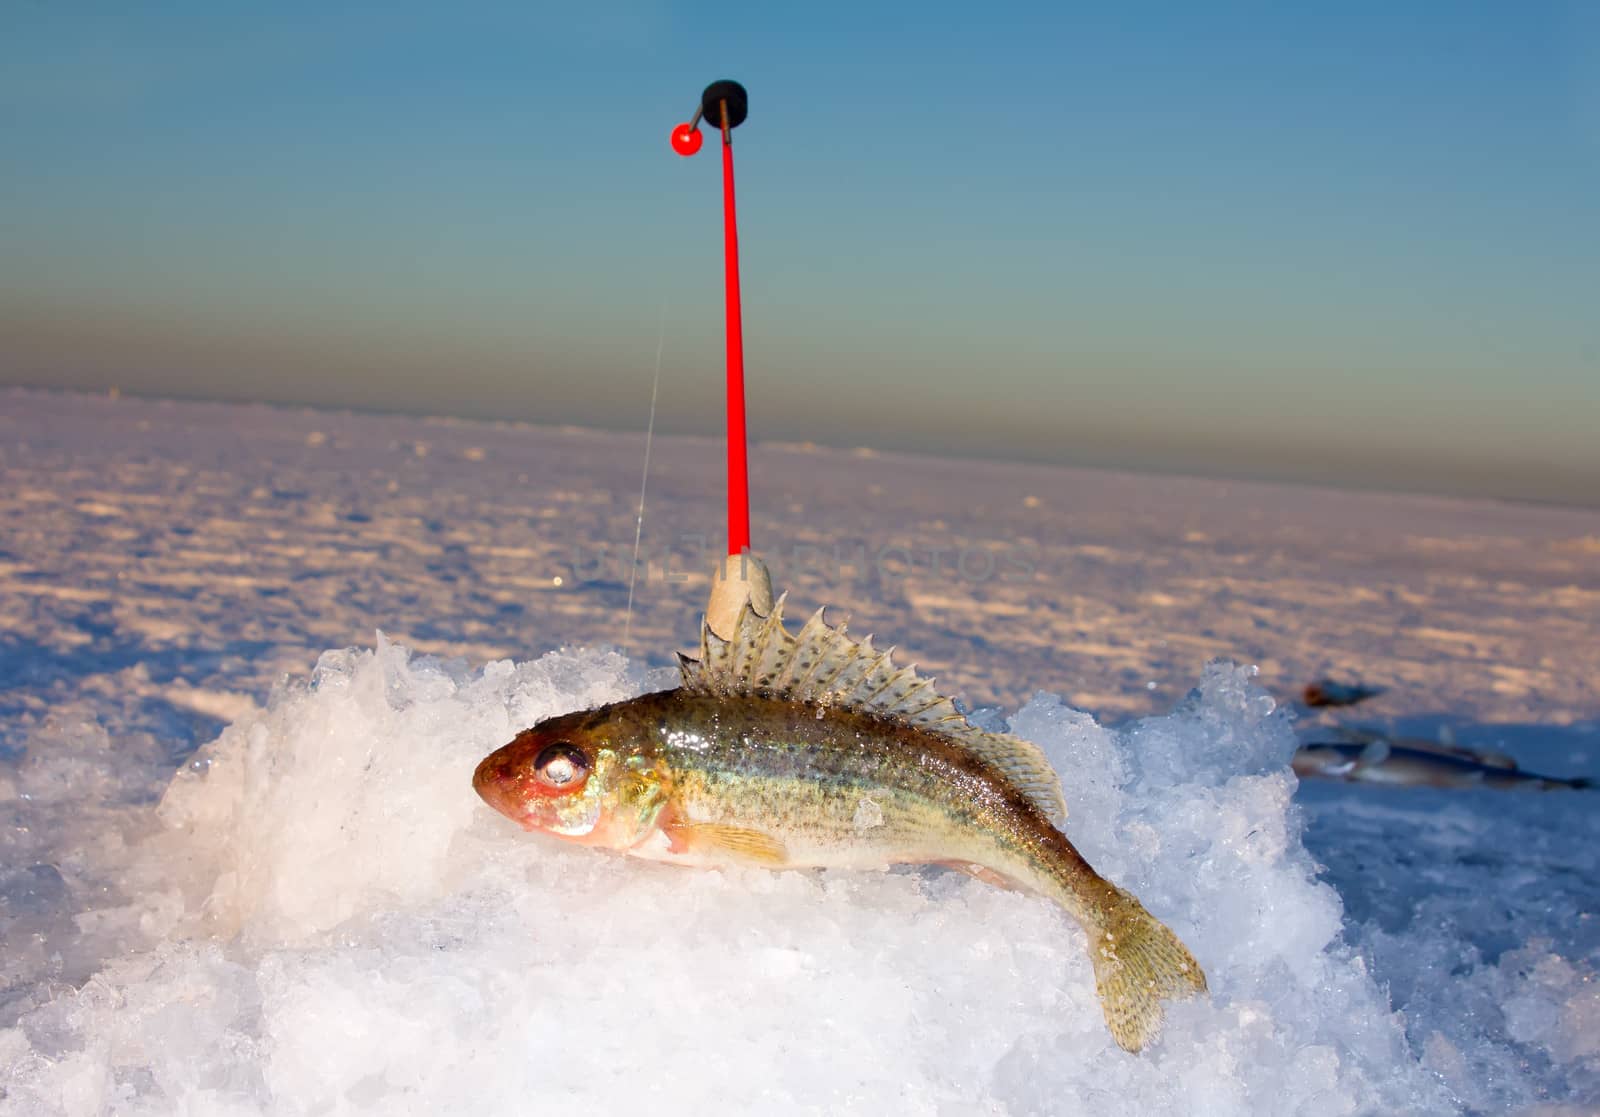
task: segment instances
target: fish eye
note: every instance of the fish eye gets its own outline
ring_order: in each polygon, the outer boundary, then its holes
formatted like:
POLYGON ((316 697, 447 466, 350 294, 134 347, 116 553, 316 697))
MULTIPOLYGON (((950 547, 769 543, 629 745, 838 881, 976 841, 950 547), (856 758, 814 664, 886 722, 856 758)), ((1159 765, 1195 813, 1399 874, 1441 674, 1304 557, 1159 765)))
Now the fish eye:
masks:
POLYGON ((534 762, 535 774, 539 780, 549 786, 558 788, 570 786, 582 780, 589 770, 589 761, 585 754, 570 742, 558 741, 546 747, 539 753, 534 762))

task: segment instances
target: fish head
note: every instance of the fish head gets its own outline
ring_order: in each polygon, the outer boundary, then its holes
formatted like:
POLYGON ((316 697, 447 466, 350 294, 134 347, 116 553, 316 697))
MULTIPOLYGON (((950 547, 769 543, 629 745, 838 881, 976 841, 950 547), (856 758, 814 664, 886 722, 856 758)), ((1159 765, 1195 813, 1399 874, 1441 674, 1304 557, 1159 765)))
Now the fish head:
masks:
POLYGON ((586 845, 628 849, 647 834, 663 801, 661 782, 654 764, 627 732, 624 723, 582 712, 547 720, 518 734, 512 741, 481 760, 473 776, 473 787, 488 805, 529 831, 540 831, 586 845))

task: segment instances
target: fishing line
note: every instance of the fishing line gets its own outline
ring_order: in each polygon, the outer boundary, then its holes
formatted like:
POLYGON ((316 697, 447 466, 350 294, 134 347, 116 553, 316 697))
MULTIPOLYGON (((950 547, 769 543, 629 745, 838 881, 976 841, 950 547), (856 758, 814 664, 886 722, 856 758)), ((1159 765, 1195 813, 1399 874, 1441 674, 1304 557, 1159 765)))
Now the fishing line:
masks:
POLYGON ((638 571, 638 563, 641 546, 643 521, 655 418, 664 346, 664 335, 668 299, 664 296, 661 304, 653 380, 636 523, 636 529, 630 573, 623 645, 624 653, 630 649, 631 617, 638 571))

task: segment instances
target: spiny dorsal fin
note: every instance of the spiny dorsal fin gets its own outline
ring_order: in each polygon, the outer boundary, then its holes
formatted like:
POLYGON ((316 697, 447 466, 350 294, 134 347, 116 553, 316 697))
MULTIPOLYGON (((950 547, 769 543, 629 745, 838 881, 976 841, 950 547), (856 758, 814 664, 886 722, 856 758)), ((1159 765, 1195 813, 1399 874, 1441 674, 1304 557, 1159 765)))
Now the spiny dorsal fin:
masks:
POLYGON ((726 642, 703 623, 699 659, 679 656, 684 689, 721 697, 755 695, 834 706, 887 718, 940 735, 991 764, 1057 824, 1065 819, 1066 809, 1058 776, 1037 745, 1014 736, 988 733, 973 727, 931 680, 916 673, 914 666, 898 667, 892 662, 893 649, 874 649, 871 636, 858 641, 826 623, 819 608, 794 635, 783 625, 784 596, 779 598, 770 614, 762 616, 747 604, 740 614, 737 638, 726 642))

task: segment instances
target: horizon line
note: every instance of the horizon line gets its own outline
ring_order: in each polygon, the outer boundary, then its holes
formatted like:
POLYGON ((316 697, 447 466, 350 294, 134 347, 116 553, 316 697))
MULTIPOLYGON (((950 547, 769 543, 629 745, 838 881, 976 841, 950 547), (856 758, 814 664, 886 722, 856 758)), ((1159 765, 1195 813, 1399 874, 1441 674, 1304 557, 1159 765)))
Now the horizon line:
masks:
MULTIPOLYGON (((1358 479, 1342 484, 1307 477, 1217 468, 1164 466, 1155 462, 1135 464, 1100 461, 1069 461, 960 449, 940 452, 816 439, 773 438, 752 437, 751 447, 799 453, 815 448, 841 453, 936 461, 966 461, 1047 469, 1288 487, 1338 493, 1365 493, 1534 509, 1600 512, 1600 493, 1592 500, 1510 495, 1422 485, 1413 487, 1358 479)), ((95 389, 15 383, 0 386, 0 392, 115 402, 124 398, 150 403, 252 407, 323 414, 436 420, 486 426, 614 435, 646 433, 641 427, 523 418, 496 418, 376 405, 360 406, 277 400, 244 399, 213 395, 155 393, 117 388, 95 389)), ((724 442, 723 432, 669 430, 656 435, 664 438, 724 442)))

